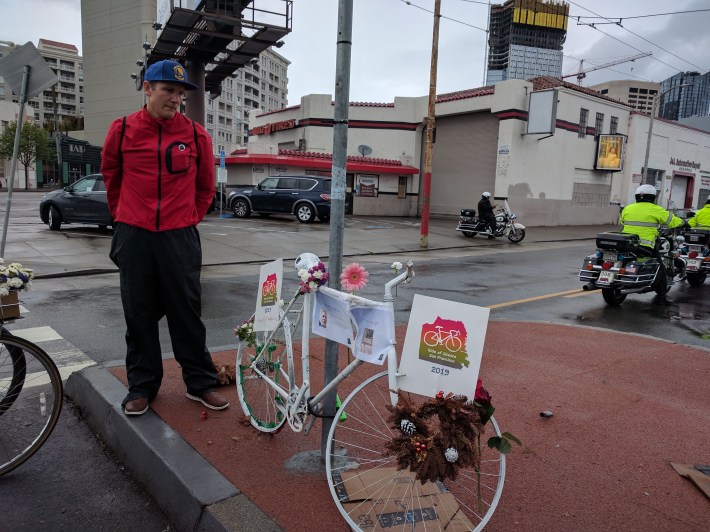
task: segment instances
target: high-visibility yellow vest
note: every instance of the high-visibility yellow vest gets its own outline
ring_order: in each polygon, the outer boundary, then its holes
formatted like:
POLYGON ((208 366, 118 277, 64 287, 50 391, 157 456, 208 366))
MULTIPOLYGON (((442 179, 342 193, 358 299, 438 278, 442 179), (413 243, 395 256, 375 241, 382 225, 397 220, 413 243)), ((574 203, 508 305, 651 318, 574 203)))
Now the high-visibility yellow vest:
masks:
POLYGON ((623 233, 634 234, 638 235, 642 246, 653 248, 658 235, 658 231, 659 227, 664 226, 671 228, 677 227, 683 224, 683 220, 664 209, 660 206, 649 202, 639 202, 629 205, 624 208, 621 215, 620 221, 623 233))
POLYGON ((693 228, 710 230, 710 204, 706 204, 703 208, 697 211, 696 215, 688 220, 689 225, 693 228))

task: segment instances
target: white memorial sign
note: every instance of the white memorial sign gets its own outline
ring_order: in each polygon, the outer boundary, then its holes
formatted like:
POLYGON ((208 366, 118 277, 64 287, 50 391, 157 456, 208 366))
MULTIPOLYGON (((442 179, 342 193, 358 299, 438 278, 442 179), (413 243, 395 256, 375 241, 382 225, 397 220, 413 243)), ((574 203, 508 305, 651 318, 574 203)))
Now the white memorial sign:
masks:
POLYGON ((415 294, 402 353, 399 384, 402 390, 433 397, 440 392, 464 395, 473 400, 475 392, 489 316, 489 309, 415 294))
POLYGON ((259 291, 257 295, 254 325, 254 331, 270 331, 275 328, 280 318, 280 305, 283 274, 283 259, 278 259, 270 263, 265 264, 260 268, 259 291))

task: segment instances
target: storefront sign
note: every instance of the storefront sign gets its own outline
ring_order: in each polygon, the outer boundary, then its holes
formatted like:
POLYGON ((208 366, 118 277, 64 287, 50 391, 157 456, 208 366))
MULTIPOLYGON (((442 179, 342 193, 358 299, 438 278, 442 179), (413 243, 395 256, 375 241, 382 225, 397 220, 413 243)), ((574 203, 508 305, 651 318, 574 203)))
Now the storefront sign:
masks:
POLYGON ((358 175, 358 182, 357 186, 359 193, 358 195, 362 197, 377 197, 378 193, 379 176, 375 175, 363 175, 358 175))
POLYGON ((697 170, 701 168, 701 164, 694 161, 684 160, 678 159, 671 157, 670 164, 676 166, 680 166, 690 168, 697 170))
POLYGON ((269 123, 262 126, 258 126, 253 128, 249 131, 249 135, 269 135, 275 132, 292 129, 296 127, 296 120, 294 119, 287 120, 273 123, 269 123))

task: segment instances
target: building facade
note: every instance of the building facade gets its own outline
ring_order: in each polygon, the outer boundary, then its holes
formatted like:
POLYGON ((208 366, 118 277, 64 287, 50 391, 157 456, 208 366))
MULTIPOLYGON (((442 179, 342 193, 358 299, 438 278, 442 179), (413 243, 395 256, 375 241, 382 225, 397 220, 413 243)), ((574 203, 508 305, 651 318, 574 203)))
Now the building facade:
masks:
POLYGON ((658 105, 654 107, 655 99, 659 93, 660 87, 660 83, 640 81, 636 80, 614 80, 590 86, 590 88, 599 91, 601 94, 628 104, 635 110, 650 114, 654 111, 654 116, 658 116, 659 109, 658 105))
POLYGON ((566 2, 535 0, 510 0, 501 5, 491 5, 489 17, 489 47, 486 80, 487 86, 509 79, 527 79, 539 76, 561 77, 562 73, 562 47, 566 37, 569 6, 566 2))
MULTIPOLYGON (((27 105, 32 108, 34 120, 38 125, 50 131, 66 129, 82 129, 84 112, 84 75, 83 60, 74 44, 69 44, 40 38, 37 47, 39 53, 59 78, 59 82, 54 86, 28 101, 27 105)), ((0 100, 13 101, 17 103, 19 96, 14 94, 8 85, 0 77, 0 100)), ((0 41, 0 57, 9 54, 14 50, 15 46, 4 41, 0 41)))
MULTIPOLYGON (((549 77, 541 77, 530 80, 507 80, 493 86, 439 95, 436 101, 436 140, 433 153, 430 211, 433 216, 456 217, 462 208, 475 208, 483 190, 507 198, 522 223, 533 226, 616 224, 620 210, 609 202, 633 203, 635 189, 641 184, 651 116, 593 90, 549 77), (541 115, 550 128, 541 132, 531 126, 541 115), (541 107, 534 95, 556 104, 541 107)), ((394 103, 350 104, 346 188, 355 215, 414 216, 421 213, 421 182, 427 97, 395 98, 394 103)), ((268 175, 330 175, 332 165, 333 105, 331 95, 311 95, 303 97, 300 104, 275 112, 251 115, 249 145, 227 157, 227 188, 255 184, 268 175)), ((658 187, 660 204, 681 209, 698 208, 710 193, 710 133, 657 118, 650 143, 648 182, 658 187)))
MULTIPOLYGON (((4 133, 10 123, 17 122, 20 115, 20 108, 19 104, 11 101, 4 101, 0 100, 0 135, 4 133)), ((29 188, 25 182, 25 175, 24 166, 17 160, 13 190, 17 189, 36 188, 36 170, 33 166, 29 168, 29 188)), ((11 171, 11 160, 0 158, 0 188, 6 188, 9 186, 11 171)), ((33 108, 26 105, 24 109, 24 115, 23 122, 35 122, 33 108)))
POLYGON ((659 115, 663 118, 671 120, 679 120, 685 118, 697 116, 701 117, 710 115, 710 72, 703 74, 696 72, 681 72, 661 82, 661 90, 663 95, 661 99, 659 115))

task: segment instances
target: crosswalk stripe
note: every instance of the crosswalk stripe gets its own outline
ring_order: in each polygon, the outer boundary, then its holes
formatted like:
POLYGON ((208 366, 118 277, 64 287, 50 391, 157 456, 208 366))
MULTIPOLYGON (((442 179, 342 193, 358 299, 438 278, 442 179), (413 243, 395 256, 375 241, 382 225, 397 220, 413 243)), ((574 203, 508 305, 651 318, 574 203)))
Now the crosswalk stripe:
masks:
MULTIPOLYGON (((50 326, 41 326, 23 329, 16 329, 11 331, 12 334, 34 343, 43 349, 50 356, 57 366, 63 382, 73 373, 86 367, 95 365, 96 363, 73 345, 67 341, 50 326)), ((33 383, 31 379, 27 379, 27 382, 32 382, 32 385, 39 385, 44 383, 38 381, 33 383)))

